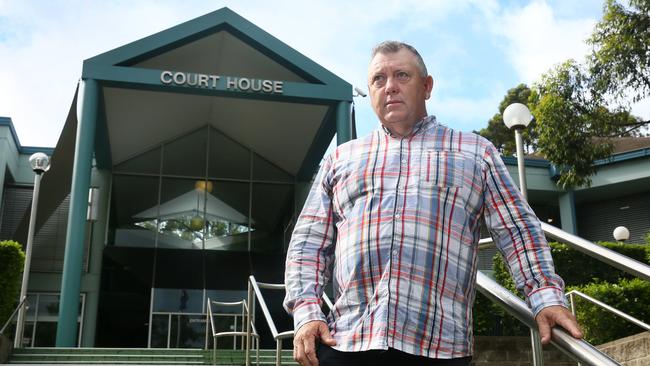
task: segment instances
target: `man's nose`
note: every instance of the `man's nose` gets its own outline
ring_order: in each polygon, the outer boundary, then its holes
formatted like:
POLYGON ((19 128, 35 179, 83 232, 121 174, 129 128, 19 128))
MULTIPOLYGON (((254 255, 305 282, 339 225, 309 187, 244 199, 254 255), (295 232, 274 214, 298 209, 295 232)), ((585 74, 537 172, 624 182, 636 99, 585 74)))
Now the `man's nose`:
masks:
POLYGON ((392 77, 388 77, 386 81, 385 89, 385 93, 388 94, 396 94, 399 90, 398 83, 396 79, 392 77))

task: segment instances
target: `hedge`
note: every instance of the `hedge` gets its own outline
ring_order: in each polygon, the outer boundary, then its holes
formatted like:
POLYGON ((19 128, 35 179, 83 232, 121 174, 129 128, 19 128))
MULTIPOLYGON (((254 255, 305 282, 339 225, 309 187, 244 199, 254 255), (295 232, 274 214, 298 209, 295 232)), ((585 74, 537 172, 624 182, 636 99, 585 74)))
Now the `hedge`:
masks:
MULTIPOLYGON (((564 244, 556 243, 550 243, 551 250, 557 272, 564 280, 567 285, 567 290, 574 288, 621 310, 625 312, 632 311, 630 307, 623 298, 618 299, 617 295, 600 298, 601 294, 610 293, 621 294, 627 291, 635 293, 646 287, 637 283, 647 283, 573 249, 564 244), (615 286, 613 290, 606 291, 607 286, 615 286)), ((500 307, 478 293, 474 309, 475 327, 476 334, 485 335, 523 335, 529 332, 526 327, 500 307)), ((638 327, 622 324, 618 327, 599 327, 599 336, 595 336, 595 323, 600 323, 600 317, 593 317, 589 319, 593 324, 588 323, 579 316, 580 323, 593 330, 585 338, 593 343, 600 342, 604 339, 614 340, 633 333, 632 329, 639 331, 638 327)), ((647 264, 650 264, 650 246, 644 245, 603 242, 599 244, 617 252, 647 264)), ((503 286, 516 293, 515 287, 501 255, 497 254, 494 258, 493 266, 495 279, 503 286)), ((634 309, 630 314, 645 314, 638 319, 646 321, 650 318, 645 311, 650 311, 650 304, 639 304, 647 310, 634 309)), ((586 305, 584 312, 593 311, 591 306, 586 305)), ((618 319, 619 323, 628 322, 618 319)))
MULTIPOLYGON (((646 323, 650 322, 650 282, 636 278, 631 280, 623 279, 616 283, 595 283, 567 288, 567 292, 575 289, 609 305, 646 323)), ((592 303, 577 296, 574 296, 576 315, 585 335, 585 339, 593 344, 600 344, 642 332, 644 329, 622 318, 611 313, 592 303)))
POLYGON ((17 300, 19 296, 24 260, 25 256, 21 245, 13 241, 0 241, 0 327, 4 324, 17 305, 17 300))

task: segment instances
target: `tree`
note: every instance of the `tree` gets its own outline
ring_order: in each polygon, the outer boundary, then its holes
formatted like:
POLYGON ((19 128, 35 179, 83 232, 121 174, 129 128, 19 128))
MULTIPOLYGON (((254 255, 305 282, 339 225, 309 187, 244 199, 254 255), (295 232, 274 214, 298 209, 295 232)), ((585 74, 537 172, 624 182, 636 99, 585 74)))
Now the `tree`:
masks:
POLYGON ((628 7, 613 0, 606 0, 603 18, 596 26, 588 42, 593 46, 593 52, 588 58, 591 74, 594 80, 594 89, 601 93, 607 93, 618 99, 638 101, 650 95, 650 0, 628 0, 628 7))
MULTIPOLYGON (((520 84, 513 88, 509 89, 499 105, 499 110, 488 122, 487 127, 475 132, 491 141, 502 155, 514 155, 516 151, 516 145, 513 131, 509 130, 505 125, 503 119, 503 113, 506 107, 513 103, 517 103, 528 104, 531 93, 531 89, 526 84, 520 84)), ((535 128, 536 122, 532 121, 528 128, 523 131, 523 140, 527 151, 536 149, 537 145, 537 136, 535 128)))
POLYGON ((532 112, 538 122, 536 129, 539 138, 538 143, 540 150, 544 157, 560 168, 561 174, 558 184, 564 188, 575 186, 590 185, 590 177, 595 171, 594 161, 608 157, 612 152, 611 137, 625 134, 625 130, 630 123, 636 124, 636 120, 625 109, 619 108, 613 111, 603 104, 601 99, 589 94, 590 78, 583 68, 573 60, 569 60, 553 69, 543 76, 540 82, 535 85, 531 98, 532 112))
POLYGON ((584 66, 571 59, 548 71, 534 86, 530 101, 531 109, 538 122, 536 129, 539 137, 537 142, 540 150, 548 160, 560 168, 561 174, 558 184, 565 188, 575 186, 590 185, 590 176, 595 172, 594 161, 606 158, 612 153, 611 137, 637 135, 639 129, 650 124, 650 120, 644 120, 630 115, 630 103, 650 97, 650 0, 629 0, 627 6, 612 0, 606 0, 603 18, 596 26, 588 43, 594 47, 584 66))

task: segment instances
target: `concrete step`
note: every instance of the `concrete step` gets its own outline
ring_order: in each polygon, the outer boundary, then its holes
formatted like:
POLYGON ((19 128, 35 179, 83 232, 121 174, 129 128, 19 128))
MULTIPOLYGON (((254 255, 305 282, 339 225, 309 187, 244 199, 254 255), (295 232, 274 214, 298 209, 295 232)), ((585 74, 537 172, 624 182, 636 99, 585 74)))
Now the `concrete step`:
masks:
MULTIPOLYGON (((12 352, 9 362, 14 365, 53 364, 69 364, 74 365, 85 364, 120 365, 187 365, 212 364, 212 350, 188 349, 141 349, 109 348, 31 348, 17 349, 12 352)), ((216 365, 245 365, 245 352, 238 350, 224 350, 217 350, 216 365)), ((275 364, 275 350, 260 350, 259 357, 260 364, 265 365, 275 364)), ((282 365, 296 365, 292 358, 291 350, 282 350, 282 365)), ((254 364, 256 354, 253 349, 251 360, 254 364)))

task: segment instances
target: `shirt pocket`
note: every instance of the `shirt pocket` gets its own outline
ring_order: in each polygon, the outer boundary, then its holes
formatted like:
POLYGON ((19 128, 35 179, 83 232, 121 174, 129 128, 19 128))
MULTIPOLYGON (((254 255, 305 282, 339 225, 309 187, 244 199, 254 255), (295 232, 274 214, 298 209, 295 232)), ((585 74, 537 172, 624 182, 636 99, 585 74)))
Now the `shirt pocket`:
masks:
POLYGON ((462 152, 445 150, 427 150, 424 154, 420 170, 420 182, 423 187, 436 188, 455 188, 462 187, 464 183, 466 164, 465 158, 462 152))

